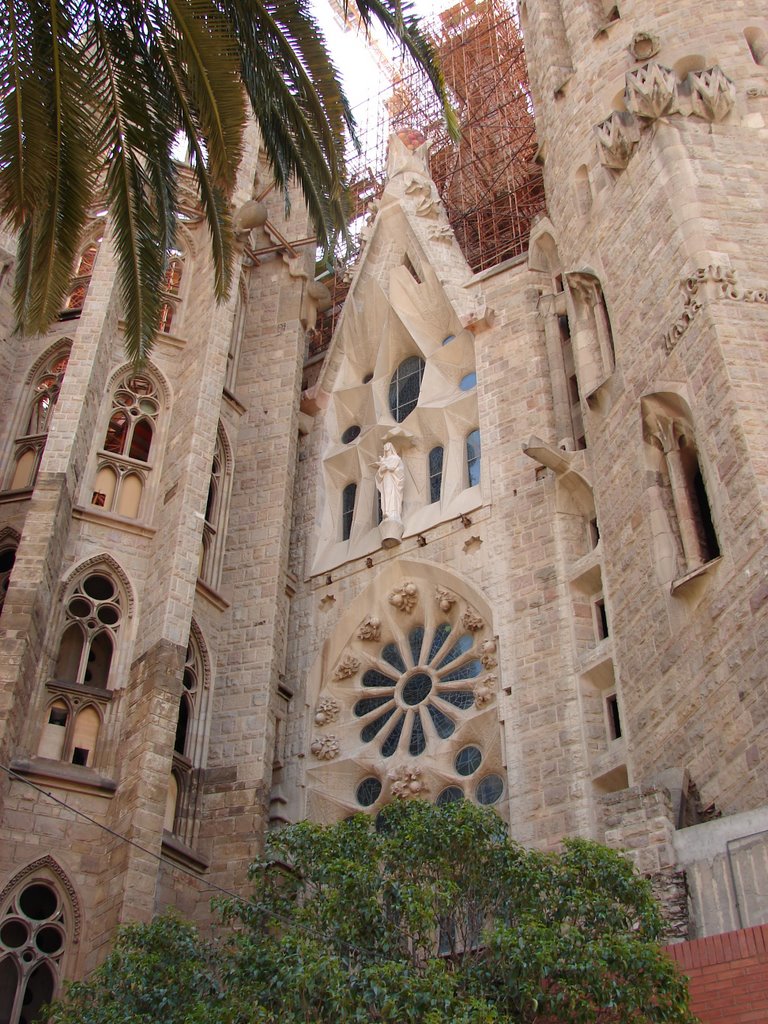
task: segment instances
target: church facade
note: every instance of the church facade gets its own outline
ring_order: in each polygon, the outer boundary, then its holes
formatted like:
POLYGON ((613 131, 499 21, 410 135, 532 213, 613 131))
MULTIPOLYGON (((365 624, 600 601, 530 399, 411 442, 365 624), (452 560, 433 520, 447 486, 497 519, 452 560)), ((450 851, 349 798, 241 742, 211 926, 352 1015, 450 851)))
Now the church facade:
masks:
POLYGON ((103 959, 118 925, 172 906, 204 919, 212 886, 247 892, 247 868, 268 829, 306 817, 327 823, 396 799, 469 800, 497 809, 518 841, 549 849, 569 834, 622 846, 655 882, 676 938, 706 936, 768 921, 768 694, 768 249, 768 18, 759 0, 708 6, 650 0, 521 0, 547 203, 524 256, 474 275, 463 258, 429 175, 428 148, 411 133, 390 140, 387 186, 373 213, 338 328, 323 359, 306 362, 306 339, 325 297, 314 278, 310 226, 266 190, 255 130, 236 199, 243 255, 241 280, 226 304, 215 306, 205 230, 191 195, 180 211, 178 247, 169 257, 161 327, 150 361, 138 372, 125 361, 112 249, 104 211, 94 210, 66 309, 47 335, 29 339, 11 333, 12 239, 5 238, 0 309, 5 339, 0 351, 0 645, 0 965, 1 1021, 17 1024, 23 1000, 32 1016, 65 978, 81 976, 103 959))

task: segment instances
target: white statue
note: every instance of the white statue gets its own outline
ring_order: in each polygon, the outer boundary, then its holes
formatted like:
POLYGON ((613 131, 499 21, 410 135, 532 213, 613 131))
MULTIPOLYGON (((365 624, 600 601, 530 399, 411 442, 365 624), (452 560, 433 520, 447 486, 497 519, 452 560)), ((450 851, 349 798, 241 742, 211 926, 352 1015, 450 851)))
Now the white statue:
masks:
POLYGON ((383 520, 401 521, 405 475, 403 462, 392 444, 388 442, 384 446, 383 453, 377 462, 376 485, 381 497, 381 505, 383 520))

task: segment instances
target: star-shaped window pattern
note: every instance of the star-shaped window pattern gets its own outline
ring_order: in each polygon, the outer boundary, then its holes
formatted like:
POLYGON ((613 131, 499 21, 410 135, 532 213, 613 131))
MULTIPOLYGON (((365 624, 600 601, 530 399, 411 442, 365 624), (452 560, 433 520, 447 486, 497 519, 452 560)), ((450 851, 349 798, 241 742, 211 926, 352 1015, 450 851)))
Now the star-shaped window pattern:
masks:
POLYGON ((365 693, 354 705, 354 714, 361 722, 361 741, 379 743, 382 756, 391 757, 398 751, 414 757, 421 755, 431 743, 452 737, 464 714, 476 704, 472 683, 484 670, 475 650, 475 637, 446 621, 438 624, 428 636, 423 625, 414 626, 403 640, 388 643, 381 650, 377 665, 364 672, 361 683, 365 693))

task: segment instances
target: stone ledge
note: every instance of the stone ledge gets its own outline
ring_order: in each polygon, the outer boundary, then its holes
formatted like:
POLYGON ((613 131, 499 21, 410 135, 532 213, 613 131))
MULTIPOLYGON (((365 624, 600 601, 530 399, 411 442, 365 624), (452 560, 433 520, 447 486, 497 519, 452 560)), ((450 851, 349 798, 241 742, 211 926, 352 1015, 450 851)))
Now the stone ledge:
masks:
POLYGON ((9 767, 16 775, 33 778, 57 788, 109 797, 113 796, 117 789, 116 782, 91 768, 56 761, 45 758, 35 757, 27 759, 19 758, 12 760, 9 767))
POLYGON ((722 560, 722 556, 717 556, 692 570, 670 583, 670 594, 675 595, 681 591, 689 583, 708 573, 712 568, 719 564, 722 560))
POLYGON ((169 859, 183 866, 199 872, 208 871, 210 861, 188 846, 172 833, 164 828, 162 839, 162 852, 169 859))

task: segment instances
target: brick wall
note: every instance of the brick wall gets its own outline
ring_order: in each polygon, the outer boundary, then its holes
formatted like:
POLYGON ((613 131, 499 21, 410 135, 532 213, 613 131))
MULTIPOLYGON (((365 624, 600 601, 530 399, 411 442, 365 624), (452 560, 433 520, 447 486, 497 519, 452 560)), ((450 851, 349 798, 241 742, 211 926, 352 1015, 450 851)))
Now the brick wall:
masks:
POLYGON ((704 1024, 764 1024, 768 1019, 768 924, 670 946, 667 951, 690 980, 691 1008, 704 1024))

